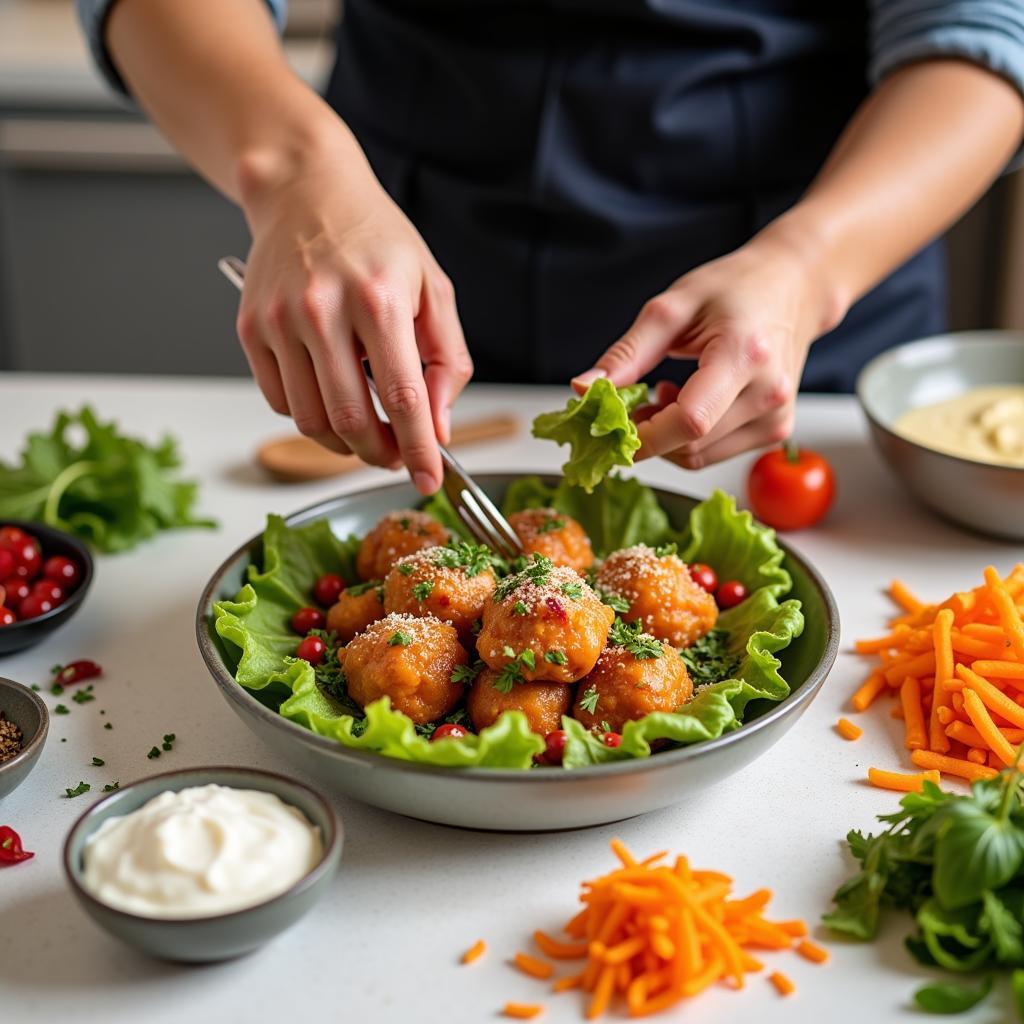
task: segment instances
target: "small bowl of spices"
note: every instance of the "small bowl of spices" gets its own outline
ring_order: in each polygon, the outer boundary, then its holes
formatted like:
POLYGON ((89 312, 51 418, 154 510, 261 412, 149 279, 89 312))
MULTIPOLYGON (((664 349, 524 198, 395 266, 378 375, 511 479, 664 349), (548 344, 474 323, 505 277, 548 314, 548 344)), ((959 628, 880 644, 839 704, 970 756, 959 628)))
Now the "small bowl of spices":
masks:
POLYGON ((15 789, 27 776, 34 766, 42 750, 47 735, 49 720, 45 704, 31 689, 12 680, 0 677, 0 800, 15 789))

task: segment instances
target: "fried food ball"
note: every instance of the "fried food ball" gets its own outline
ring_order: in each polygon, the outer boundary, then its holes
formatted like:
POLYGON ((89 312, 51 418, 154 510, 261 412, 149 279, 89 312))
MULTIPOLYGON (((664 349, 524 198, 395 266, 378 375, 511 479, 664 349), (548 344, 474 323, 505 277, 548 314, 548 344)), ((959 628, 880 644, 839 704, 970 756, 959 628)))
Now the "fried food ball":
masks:
POLYGON ((471 639, 473 622, 481 618, 486 604, 494 592, 496 580, 487 549, 467 543, 453 546, 426 548, 400 559, 392 568, 384 581, 384 607, 387 612, 407 613, 416 616, 431 615, 454 626, 463 640, 471 639))
POLYGON ((392 614, 373 623, 351 641, 345 650, 344 665, 349 695, 363 707, 385 696, 390 698, 391 706, 407 715, 415 724, 424 724, 448 714, 462 698, 464 685, 451 679, 455 668, 468 664, 468 656, 453 627, 434 618, 392 614))
POLYGON ((682 707, 692 696, 693 686, 685 664, 675 649, 658 641, 649 634, 626 631, 624 638, 618 624, 613 629, 610 643, 601 654, 593 671, 578 684, 573 714, 587 729, 620 732, 627 721, 639 719, 654 711, 673 712, 682 707), (626 638, 626 643, 614 642, 626 638))
POLYGON ((606 642, 614 616, 612 609, 602 603, 592 588, 570 568, 554 566, 543 556, 534 556, 534 560, 522 571, 501 581, 485 607, 482 626, 477 641, 477 652, 488 667, 501 672, 507 665, 515 678, 530 681, 540 679, 567 684, 575 682, 590 672, 606 642))
POLYGON ((551 508, 532 508, 511 514, 507 519, 519 538, 527 554, 537 553, 548 558, 557 566, 566 566, 582 573, 594 563, 594 556, 589 538, 576 520, 551 508))
POLYGON ((396 561, 400 558, 426 547, 446 544, 449 538, 447 529, 431 516, 421 511, 411 510, 397 510, 386 514, 362 540, 356 559, 356 569, 361 579, 366 581, 384 579, 396 561))
POLYGON ((344 590, 339 596, 338 601, 327 611, 326 624, 327 631, 335 631, 341 644, 348 644, 353 638, 373 622, 383 617, 385 613, 383 598, 383 585, 377 581, 344 590))
POLYGON ((467 709, 475 731, 479 731, 494 723, 505 711, 518 710, 524 713, 532 731, 544 735, 561 727, 561 717, 568 711, 571 700, 571 688, 561 683, 542 681, 514 683, 506 693, 497 685, 500 674, 490 669, 483 669, 470 689, 467 698, 467 709))
POLYGON ((596 575, 595 584, 606 594, 621 598, 629 604, 629 611, 620 612, 623 621, 641 623, 644 630, 673 647, 681 648, 690 646, 713 628, 717 619, 718 611, 714 598, 693 581, 687 566, 674 552, 660 555, 648 545, 641 544, 612 553, 604 560, 596 575))

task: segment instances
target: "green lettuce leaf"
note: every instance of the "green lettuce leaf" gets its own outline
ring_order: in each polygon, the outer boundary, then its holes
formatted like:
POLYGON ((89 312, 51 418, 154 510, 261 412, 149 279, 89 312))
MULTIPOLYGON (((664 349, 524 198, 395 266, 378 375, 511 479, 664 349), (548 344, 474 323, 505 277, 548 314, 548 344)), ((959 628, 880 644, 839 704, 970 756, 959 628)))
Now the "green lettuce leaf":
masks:
POLYGON ((534 418, 532 432, 534 436, 570 445, 570 458, 561 468, 568 485, 582 487, 588 494, 616 466, 631 466, 640 442, 636 426, 630 418, 630 412, 647 399, 647 386, 640 383, 617 389, 607 378, 599 378, 590 385, 583 396, 570 398, 564 410, 542 414, 534 418))

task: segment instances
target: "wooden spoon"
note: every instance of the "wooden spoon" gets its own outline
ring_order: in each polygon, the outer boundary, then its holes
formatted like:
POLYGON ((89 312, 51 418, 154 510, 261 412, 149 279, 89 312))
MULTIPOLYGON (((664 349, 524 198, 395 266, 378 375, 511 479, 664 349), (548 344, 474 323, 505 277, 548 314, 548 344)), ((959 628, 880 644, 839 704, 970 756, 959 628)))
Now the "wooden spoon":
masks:
MULTIPOLYGON (((341 455, 323 447, 312 439, 301 435, 273 438, 261 445, 256 454, 257 463, 279 480, 287 482, 303 482, 329 478, 365 468, 367 464, 356 455, 341 455)), ((512 415, 500 414, 495 416, 453 425, 449 447, 455 448, 513 436, 519 431, 519 421, 512 415)))

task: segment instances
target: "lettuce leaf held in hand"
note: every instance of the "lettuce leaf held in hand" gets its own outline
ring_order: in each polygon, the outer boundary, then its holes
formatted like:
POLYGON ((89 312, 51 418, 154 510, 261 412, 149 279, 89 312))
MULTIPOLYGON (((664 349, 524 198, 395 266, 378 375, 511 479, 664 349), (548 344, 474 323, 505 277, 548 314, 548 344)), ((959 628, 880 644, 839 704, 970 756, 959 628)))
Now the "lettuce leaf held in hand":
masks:
POLYGON ((187 527, 214 527, 216 522, 194 516, 198 485, 178 479, 176 472, 180 464, 175 440, 168 436, 154 446, 119 432, 117 423, 101 423, 88 405, 76 413, 60 412, 48 433, 29 433, 18 465, 0 464, 0 517, 39 521, 82 537, 104 552, 126 551, 163 530, 187 527), (84 440, 76 441, 75 434, 84 435, 84 440))
POLYGON ((588 388, 583 396, 571 398, 564 410, 542 414, 534 419, 532 432, 534 436, 570 445, 570 458, 561 468, 568 484, 581 487, 588 493, 616 466, 631 466, 640 444, 636 426, 630 418, 630 413, 647 399, 647 386, 640 383, 617 389, 607 378, 598 378, 588 388))

